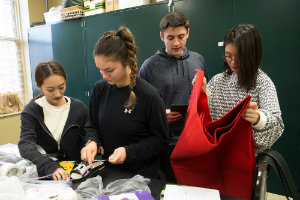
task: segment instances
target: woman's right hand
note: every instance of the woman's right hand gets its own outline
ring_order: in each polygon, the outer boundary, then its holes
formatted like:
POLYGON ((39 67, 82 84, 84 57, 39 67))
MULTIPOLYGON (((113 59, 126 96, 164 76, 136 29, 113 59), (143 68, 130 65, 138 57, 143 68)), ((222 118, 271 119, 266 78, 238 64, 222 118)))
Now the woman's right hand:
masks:
POLYGON ((81 160, 84 160, 88 162, 90 166, 91 166, 94 161, 94 157, 96 156, 97 152, 97 143, 94 141, 90 141, 85 147, 81 149, 81 160))
POLYGON ((68 176, 66 172, 63 168, 60 167, 56 169, 53 174, 52 177, 54 180, 67 180, 68 178, 68 176))

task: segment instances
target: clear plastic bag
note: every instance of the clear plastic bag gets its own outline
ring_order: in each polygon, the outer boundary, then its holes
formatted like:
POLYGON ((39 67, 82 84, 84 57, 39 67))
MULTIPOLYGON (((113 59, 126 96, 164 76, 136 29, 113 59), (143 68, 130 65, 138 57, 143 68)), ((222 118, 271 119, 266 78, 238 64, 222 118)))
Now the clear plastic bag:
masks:
POLYGON ((0 152, 0 160, 3 161, 10 163, 12 163, 18 165, 22 170, 23 172, 24 173, 19 176, 21 178, 34 178, 38 177, 38 173, 37 170, 36 165, 35 165, 31 162, 30 161, 23 158, 19 157, 14 154, 8 153, 1 151, 0 152))
POLYGON ((26 181, 22 180, 21 182, 26 195, 26 200, 47 200, 51 199, 58 200, 78 200, 78 198, 77 194, 70 186, 69 181, 55 181, 35 180, 31 180, 27 179, 26 181))
POLYGON ((69 185, 69 181, 48 181, 42 180, 26 179, 21 179, 15 176, 11 177, 7 177, 3 176, 5 177, 0 177, 0 199, 19 200, 50 200, 48 199, 57 200, 78 200, 77 194, 69 185))
POLYGON ((18 95, 18 93, 6 92, 8 93, 2 94, 0 92, 0 114, 5 114, 12 113, 20 111, 22 111, 24 107, 23 104, 20 99, 18 95))
POLYGON ((39 180, 36 165, 29 161, 14 154, 7 152, 16 152, 13 150, 18 149, 16 145, 11 144, 9 145, 1 145, 0 152, 0 160, 6 162, 15 164, 22 168, 23 174, 17 177, 16 176, 8 177, 4 176, 0 178, 0 199, 21 200, 47 200, 51 199, 56 200, 78 200, 77 194, 70 186, 70 181, 53 181, 39 180))

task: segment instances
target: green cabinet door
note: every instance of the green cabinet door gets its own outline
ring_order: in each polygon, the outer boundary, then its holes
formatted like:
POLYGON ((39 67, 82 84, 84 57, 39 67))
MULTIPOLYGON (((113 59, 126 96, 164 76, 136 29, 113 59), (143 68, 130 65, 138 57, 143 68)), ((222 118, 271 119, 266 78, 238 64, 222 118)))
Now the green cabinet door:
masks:
POLYGON ((41 62, 50 61, 48 60, 53 60, 52 40, 51 31, 51 25, 45 25, 43 26, 36 27, 28 29, 28 38, 30 62, 31 77, 32 81, 33 97, 37 96, 40 92, 37 88, 35 84, 35 69, 37 65, 41 62))
POLYGON ((52 41, 53 55, 53 59, 62 65, 65 70, 67 77, 67 89, 65 95, 73 97, 82 100, 87 106, 89 100, 87 96, 86 73, 85 56, 83 34, 83 27, 81 19, 77 20, 73 20, 59 23, 51 25, 52 41))

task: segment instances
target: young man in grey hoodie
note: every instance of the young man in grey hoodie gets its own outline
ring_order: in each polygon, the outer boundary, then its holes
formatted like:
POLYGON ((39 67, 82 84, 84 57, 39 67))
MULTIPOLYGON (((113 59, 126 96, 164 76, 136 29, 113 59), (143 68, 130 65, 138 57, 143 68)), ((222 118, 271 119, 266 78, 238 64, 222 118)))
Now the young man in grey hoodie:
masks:
POLYGON ((166 47, 158 51, 152 56, 146 60, 145 60, 140 69, 139 74, 141 77, 151 84, 158 90, 164 101, 166 109, 166 113, 170 129, 170 141, 168 150, 164 153, 164 157, 161 159, 162 165, 162 170, 166 175, 167 182, 176 182, 169 160, 170 156, 183 129, 183 125, 176 123, 184 117, 178 112, 169 111, 172 104, 188 104, 190 94, 193 88, 192 81, 196 73, 195 68, 204 71, 207 81, 210 79, 205 65, 203 56, 198 53, 190 51, 185 47, 190 31, 188 18, 185 14, 177 12, 171 12, 163 17, 160 23, 160 36, 166 47))

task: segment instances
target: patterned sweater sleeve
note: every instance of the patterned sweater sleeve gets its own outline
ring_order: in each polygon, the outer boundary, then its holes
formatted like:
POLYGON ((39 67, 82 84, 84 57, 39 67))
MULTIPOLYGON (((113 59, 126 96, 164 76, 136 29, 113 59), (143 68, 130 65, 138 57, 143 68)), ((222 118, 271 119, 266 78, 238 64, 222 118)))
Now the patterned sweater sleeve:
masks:
POLYGON ((262 75, 264 76, 258 77, 257 82, 257 90, 259 94, 258 102, 259 111, 264 113, 266 117, 266 124, 262 129, 258 130, 254 128, 253 131, 253 137, 254 135, 256 154, 257 154, 272 146, 281 135, 283 133, 284 127, 283 121, 281 116, 281 112, 275 86, 271 79, 265 74, 262 75))
POLYGON ((210 98, 210 96, 213 91, 213 90, 216 86, 215 81, 216 83, 216 78, 217 80, 220 75, 218 74, 214 76, 213 75, 212 79, 211 79, 207 82, 206 91, 207 97, 210 98))

